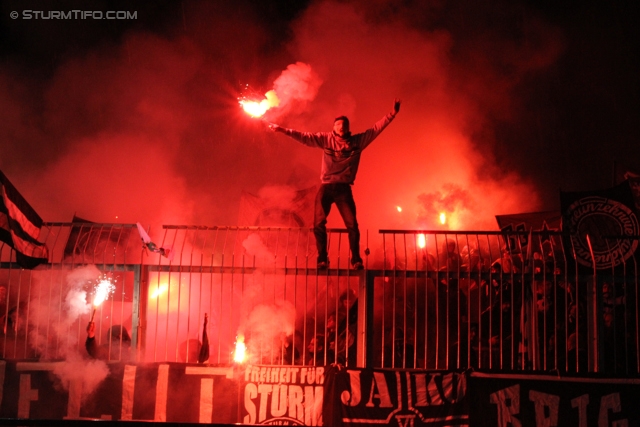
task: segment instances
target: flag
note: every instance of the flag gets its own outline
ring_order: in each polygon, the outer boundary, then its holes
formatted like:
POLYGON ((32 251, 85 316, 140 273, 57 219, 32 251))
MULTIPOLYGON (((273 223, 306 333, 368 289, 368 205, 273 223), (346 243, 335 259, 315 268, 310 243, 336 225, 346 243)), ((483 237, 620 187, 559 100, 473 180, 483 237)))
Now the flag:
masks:
POLYGON ((109 224, 99 224, 74 215, 72 219, 72 223, 64 250, 63 255, 64 259, 72 257, 82 262, 96 262, 92 260, 104 258, 105 254, 115 258, 116 254, 121 259, 125 257, 128 248, 130 235, 132 231, 131 227, 125 225, 109 224))
POLYGON ((541 243, 548 241, 554 246, 560 246, 560 240, 549 232, 554 231, 560 231, 561 227, 561 213, 558 211, 544 211, 542 212, 533 212, 504 215, 496 215, 496 219, 501 231, 505 233, 505 238, 508 249, 515 252, 524 251, 529 254, 533 247, 538 248, 541 243), (539 237, 539 242, 534 242, 531 240, 533 232, 539 237), (526 232, 529 232, 529 238, 527 238, 526 232))
POLYGON ((43 221, 2 172, 0 170, 0 240, 12 247, 16 252, 16 261, 23 268, 31 269, 40 264, 48 262, 48 251, 46 245, 38 240, 43 221))
POLYGON ((636 213, 636 204, 630 181, 626 181, 608 189, 577 192, 561 192, 562 229, 565 234, 565 247, 571 249, 579 266, 586 268, 585 272, 595 269, 612 269, 631 261, 639 245, 638 238, 640 234, 640 222, 636 213))
POLYGON ((208 316, 205 312, 205 315, 203 329, 203 334, 202 345, 199 354, 198 359, 198 363, 204 363, 208 361, 210 356, 209 351, 209 341, 207 331, 208 316))

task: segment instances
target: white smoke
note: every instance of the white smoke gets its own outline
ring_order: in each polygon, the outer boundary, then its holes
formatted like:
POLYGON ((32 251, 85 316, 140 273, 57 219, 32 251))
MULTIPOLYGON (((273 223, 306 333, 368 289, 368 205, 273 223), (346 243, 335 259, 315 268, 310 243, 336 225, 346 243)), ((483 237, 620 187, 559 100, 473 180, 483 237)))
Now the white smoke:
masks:
POLYGON ((64 286, 58 289, 50 288, 55 291, 47 298, 32 299, 32 310, 39 315, 39 319, 48 319, 44 324, 39 324, 30 331, 31 341, 38 355, 47 360, 61 359, 53 371, 57 378, 59 386, 66 390, 73 384, 81 385, 82 398, 88 397, 107 376, 109 371, 105 362, 101 360, 90 359, 78 341, 76 332, 78 328, 77 322, 84 316, 91 312, 91 305, 88 301, 88 295, 87 288, 102 274, 94 264, 77 268, 68 273, 62 282, 64 286), (58 301, 64 301, 61 306, 58 301))
POLYGON ((248 356, 250 359, 251 363, 273 363, 280 355, 280 351, 283 344, 283 340, 293 335, 295 327, 295 319, 296 315, 295 308, 289 301, 283 301, 270 305, 264 304, 260 304, 254 307, 243 324, 240 325, 239 334, 245 335, 248 356))

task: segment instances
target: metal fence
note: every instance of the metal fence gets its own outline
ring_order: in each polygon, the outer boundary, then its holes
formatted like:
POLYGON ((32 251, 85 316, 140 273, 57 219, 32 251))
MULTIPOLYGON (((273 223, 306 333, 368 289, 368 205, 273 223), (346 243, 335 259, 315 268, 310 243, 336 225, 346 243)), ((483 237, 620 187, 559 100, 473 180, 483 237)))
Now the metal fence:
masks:
POLYGON ((108 359, 147 362, 161 361, 231 365, 241 343, 245 345, 247 363, 324 365, 336 362, 352 366, 519 371, 597 372, 612 375, 637 375, 640 371, 638 328, 638 276, 635 256, 607 269, 588 268, 575 262, 571 249, 559 233, 450 232, 417 230, 385 230, 362 234, 366 270, 350 271, 347 230, 329 229, 330 269, 316 270, 315 240, 310 229, 290 228, 165 226, 151 235, 154 245, 143 245, 135 224, 49 223, 43 229, 43 240, 49 249, 49 263, 24 271, 15 262, 15 253, 6 244, 0 247, 0 308, 3 329, 0 338, 0 354, 3 358, 52 360, 85 356, 86 327, 93 316, 98 344, 108 359), (112 286, 108 299, 94 309, 95 292, 102 281, 112 286))

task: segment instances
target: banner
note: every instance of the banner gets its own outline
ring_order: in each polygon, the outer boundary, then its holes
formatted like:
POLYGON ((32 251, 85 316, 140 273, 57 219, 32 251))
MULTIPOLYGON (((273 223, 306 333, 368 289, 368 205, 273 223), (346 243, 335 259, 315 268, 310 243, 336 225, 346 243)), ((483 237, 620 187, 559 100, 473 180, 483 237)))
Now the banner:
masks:
POLYGON ((67 241, 65 246, 63 255, 65 259, 69 258, 81 262, 92 262, 96 259, 101 259, 106 255, 110 255, 110 260, 116 259, 123 259, 130 243, 131 233, 134 232, 132 228, 114 224, 97 224, 73 215, 72 224, 67 241))
POLYGON ((563 230, 566 236, 565 243, 567 252, 574 251, 577 264, 592 269, 612 269, 625 263, 634 255, 638 246, 638 236, 640 232, 640 228, 635 208, 635 201, 628 180, 616 186, 605 190, 584 192, 561 192, 561 209, 563 217, 563 230))
POLYGON ((494 375, 471 373, 469 380, 469 415, 476 427, 489 427, 590 426, 640 426, 640 414, 638 410, 637 395, 640 380, 567 378, 506 375, 494 375))
POLYGON ((244 377, 241 385, 242 395, 242 406, 240 424, 291 425, 323 426, 323 412, 325 389, 325 367, 303 366, 248 366, 244 372, 244 377))
MULTIPOLYGON (((173 363, 134 364, 108 363, 108 376, 88 391, 93 369, 80 369, 71 362, 28 362, 0 360, 0 418, 53 419, 95 419, 198 423, 333 426, 357 425, 361 426, 382 424, 408 426, 433 425, 468 425, 465 375, 457 372, 415 372, 411 371, 347 369, 339 366, 274 366, 218 367, 173 363)), ((99 361, 84 361, 88 364, 99 361)))
POLYGON ((496 215, 496 219, 500 230, 504 232, 506 243, 510 251, 514 253, 528 253, 529 249, 533 251, 542 251, 541 247, 547 243, 551 244, 552 248, 561 247, 561 243, 559 238, 550 234, 550 231, 561 231, 561 215, 559 211, 544 211, 540 212, 521 213, 505 215, 496 215), (533 234, 530 232, 535 232, 538 238, 535 242, 529 242, 529 237, 533 234))
POLYGON ((98 365, 105 362, 94 360, 59 362, 25 362, 0 360, 0 418, 49 419, 53 420, 74 419, 92 419, 165 422, 230 424, 236 422, 238 410, 238 381, 234 378, 235 370, 230 367, 197 366, 177 363, 133 364, 107 363, 108 375, 97 385, 90 386, 98 365))
POLYGON ((469 425, 466 374, 459 372, 431 372, 425 371, 348 369, 332 366, 327 373, 327 391, 325 395, 325 425, 338 426, 371 426, 388 425, 405 427, 434 426, 454 426, 469 425))
POLYGON ((514 427, 563 426, 603 426, 620 427, 640 425, 640 413, 637 409, 637 395, 640 379, 560 378, 556 376, 491 374, 460 372, 382 369, 347 369, 339 365, 323 366, 271 366, 263 365, 222 367, 179 363, 149 363, 145 364, 107 363, 95 360, 48 362, 35 362, 0 359, 0 425, 3 419, 143 421, 147 422, 264 425, 347 426, 360 427, 385 425, 399 427, 442 426, 514 427), (94 378, 99 364, 107 370, 106 377, 94 378))
POLYGON ((21 267, 30 269, 48 261, 48 251, 46 245, 38 240, 43 221, 40 217, 0 170, 0 240, 6 243, 16 251, 16 261, 21 267))

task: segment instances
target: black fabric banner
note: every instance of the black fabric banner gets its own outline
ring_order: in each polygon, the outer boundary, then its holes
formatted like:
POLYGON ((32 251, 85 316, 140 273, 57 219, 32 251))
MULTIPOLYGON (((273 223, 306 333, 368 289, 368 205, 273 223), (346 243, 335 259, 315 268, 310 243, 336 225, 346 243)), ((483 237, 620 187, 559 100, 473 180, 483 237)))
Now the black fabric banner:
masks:
POLYGON ((326 367, 300 366, 255 366, 217 367, 174 363, 136 364, 108 363, 108 375, 97 384, 90 386, 94 370, 86 365, 95 362, 95 369, 102 361, 83 362, 82 367, 71 362, 38 363, 0 360, 0 418, 57 419, 96 419, 192 423, 298 425, 315 426, 378 425, 382 424, 408 426, 434 425, 443 426, 468 424, 466 374, 454 372, 346 369, 337 365, 326 367))
POLYGON ((466 398, 467 388, 466 374, 458 372, 432 372, 424 371, 343 369, 333 368, 327 372, 327 389, 325 407, 325 418, 334 426, 377 426, 381 425, 404 426, 457 426, 469 424, 467 400, 466 398))
POLYGON ((469 377, 469 416, 474 427, 518 427, 559 426, 575 427, 592 426, 640 426, 640 413, 637 402, 640 380, 626 380, 541 377, 506 375, 486 375, 474 373, 469 377))
POLYGON ((239 373, 235 369, 175 363, 142 364, 138 365, 115 363, 105 364, 109 372, 97 385, 91 381, 105 365, 103 361, 51 362, 47 363, 6 361, 0 359, 0 418, 53 419, 92 419, 203 423, 233 423, 237 422, 238 400, 239 373))

